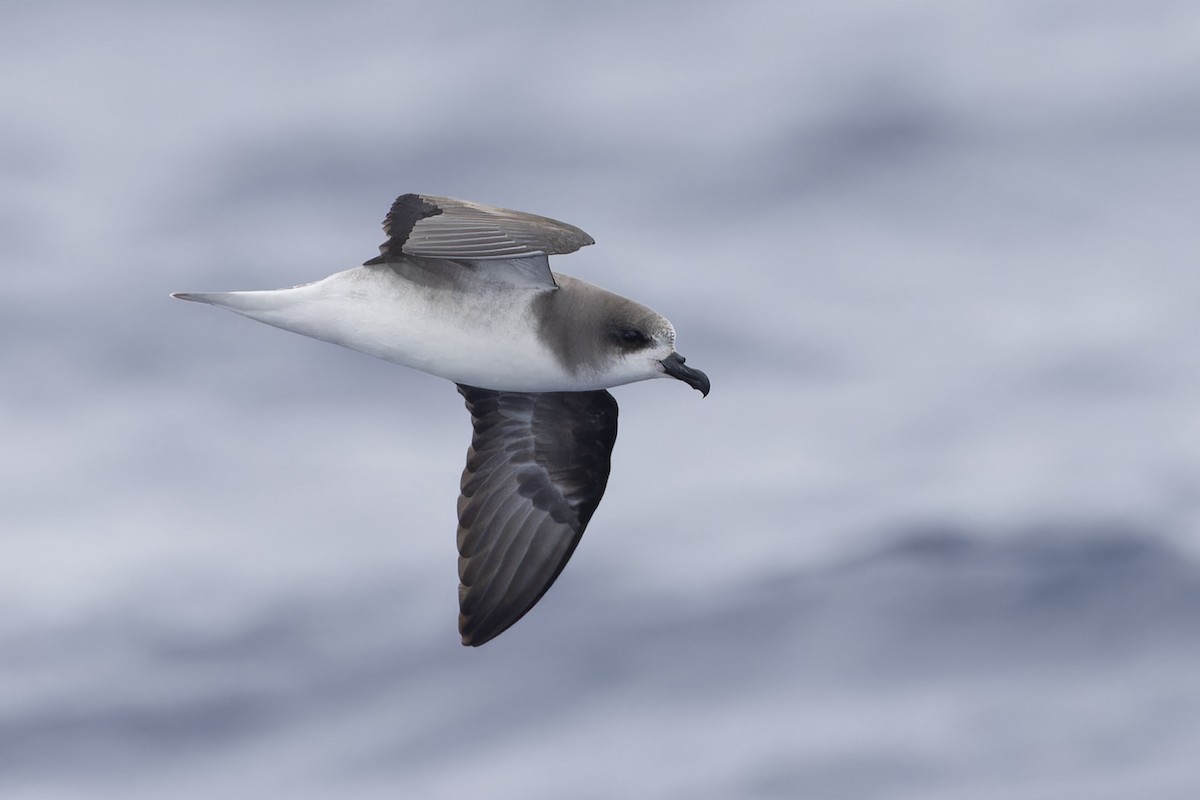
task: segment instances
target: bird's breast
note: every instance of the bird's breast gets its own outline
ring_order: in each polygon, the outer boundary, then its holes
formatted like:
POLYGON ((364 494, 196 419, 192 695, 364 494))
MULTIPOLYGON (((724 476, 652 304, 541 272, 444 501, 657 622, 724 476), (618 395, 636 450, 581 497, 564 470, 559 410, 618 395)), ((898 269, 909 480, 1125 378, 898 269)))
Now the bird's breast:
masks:
POLYGON ((242 304, 228 307, 262 322, 339 345, 464 384, 497 390, 538 392, 575 390, 580 380, 539 337, 534 300, 546 290, 480 283, 466 288, 451 281, 415 282, 387 268, 357 267, 310 284, 271 292, 245 292, 242 304))

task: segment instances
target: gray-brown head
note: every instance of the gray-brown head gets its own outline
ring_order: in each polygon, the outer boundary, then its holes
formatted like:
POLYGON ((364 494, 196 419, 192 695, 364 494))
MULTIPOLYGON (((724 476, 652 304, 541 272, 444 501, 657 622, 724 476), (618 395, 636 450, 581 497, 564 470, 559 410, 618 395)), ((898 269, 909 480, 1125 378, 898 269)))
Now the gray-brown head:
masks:
POLYGON ((669 320, 646 306, 573 277, 555 273, 554 278, 560 288, 538 298, 539 334, 542 340, 555 354, 563 366, 578 375, 581 380, 599 389, 653 378, 672 377, 681 380, 707 395, 710 388, 709 379, 704 373, 685 365, 685 359, 675 349, 676 332, 669 320))

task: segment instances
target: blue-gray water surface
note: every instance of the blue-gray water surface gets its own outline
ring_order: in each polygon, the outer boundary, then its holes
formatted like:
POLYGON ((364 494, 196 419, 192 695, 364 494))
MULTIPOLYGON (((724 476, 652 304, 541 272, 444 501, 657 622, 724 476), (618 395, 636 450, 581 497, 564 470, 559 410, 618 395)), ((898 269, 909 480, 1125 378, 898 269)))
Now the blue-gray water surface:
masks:
POLYGON ((0 360, 0 796, 58 798, 832 798, 1194 798, 1200 790, 1200 271, 1199 6, 1181 2, 796 3, 261 3, 16 3, 0 31, 0 360), (169 292, 272 288, 310 281, 374 256, 390 200, 406 190, 448 195, 554 216, 586 229, 598 242, 553 266, 639 300, 673 319, 682 352, 714 381, 708 399, 667 380, 616 388, 622 424, 607 494, 571 564, 535 611, 490 645, 465 650, 456 637, 455 498, 471 429, 452 384, 169 297, 169 292))

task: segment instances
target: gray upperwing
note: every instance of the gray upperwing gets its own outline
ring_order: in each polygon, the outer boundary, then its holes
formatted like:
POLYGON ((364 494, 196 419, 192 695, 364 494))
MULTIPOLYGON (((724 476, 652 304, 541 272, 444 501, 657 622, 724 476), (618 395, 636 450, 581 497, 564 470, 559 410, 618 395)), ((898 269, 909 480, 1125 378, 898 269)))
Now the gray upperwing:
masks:
POLYGON ((594 243, 593 238, 577 227, 546 217, 433 195, 404 194, 395 200, 384 221, 384 229, 389 238, 380 248, 380 255, 368 261, 364 265, 401 261, 407 256, 469 262, 488 269, 502 269, 515 266, 548 287, 555 286, 546 256, 569 253, 594 243))
POLYGON ((461 482, 458 537, 460 586, 460 631, 464 645, 476 646, 487 642, 511 626, 536 604, 565 567, 603 495, 610 470, 610 456, 616 439, 618 406, 608 391, 552 393, 500 392, 458 385, 472 416, 474 432, 461 482))

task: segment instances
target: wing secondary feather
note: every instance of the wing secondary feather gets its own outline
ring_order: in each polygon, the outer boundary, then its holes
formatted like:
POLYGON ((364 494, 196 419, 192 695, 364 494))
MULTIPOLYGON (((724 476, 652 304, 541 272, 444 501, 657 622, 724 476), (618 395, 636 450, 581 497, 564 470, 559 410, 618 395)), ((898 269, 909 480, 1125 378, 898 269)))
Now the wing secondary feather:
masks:
POLYGON ((511 259, 525 256, 566 254, 594 243, 594 238, 575 226, 542 216, 433 195, 404 194, 394 202, 384 221, 384 229, 389 238, 380 248, 380 256, 365 263, 370 264, 398 260, 405 255, 418 257, 476 261, 494 259, 511 259))
POLYGON ((460 586, 460 631, 464 645, 482 645, 511 626, 540 599, 564 568, 602 497, 609 474, 611 453, 617 434, 617 403, 607 391, 548 393, 500 392, 458 385, 472 416, 474 432, 461 482, 458 535, 460 586))

